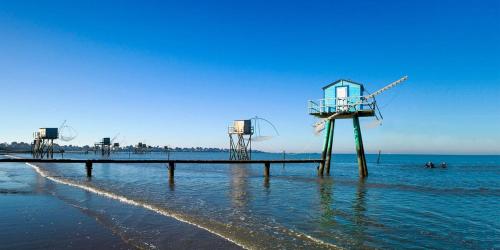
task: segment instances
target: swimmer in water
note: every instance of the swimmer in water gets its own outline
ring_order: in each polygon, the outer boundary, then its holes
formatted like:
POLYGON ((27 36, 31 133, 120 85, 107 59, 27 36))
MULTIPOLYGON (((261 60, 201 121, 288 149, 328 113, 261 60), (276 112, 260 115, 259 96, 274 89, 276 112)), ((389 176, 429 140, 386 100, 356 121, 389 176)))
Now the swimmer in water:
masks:
POLYGON ((425 167, 428 168, 435 168, 433 163, 429 161, 430 162, 426 163, 425 167))

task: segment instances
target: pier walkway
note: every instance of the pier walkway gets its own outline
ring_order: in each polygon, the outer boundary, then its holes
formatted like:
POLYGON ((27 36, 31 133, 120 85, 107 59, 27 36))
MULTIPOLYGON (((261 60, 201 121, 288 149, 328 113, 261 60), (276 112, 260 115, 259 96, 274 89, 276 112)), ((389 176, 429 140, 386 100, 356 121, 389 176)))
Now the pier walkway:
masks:
POLYGON ((89 160, 81 159, 44 159, 22 158, 5 158, 0 160, 0 163, 64 163, 85 164, 87 175, 87 177, 92 177, 92 169, 94 163, 143 164, 168 164, 169 173, 169 177, 173 179, 175 169, 177 164, 264 164, 264 177, 270 177, 270 168, 271 164, 289 164, 312 163, 321 163, 324 161, 320 159, 299 159, 277 160, 166 160, 140 159, 142 160, 122 159, 87 159, 89 160))

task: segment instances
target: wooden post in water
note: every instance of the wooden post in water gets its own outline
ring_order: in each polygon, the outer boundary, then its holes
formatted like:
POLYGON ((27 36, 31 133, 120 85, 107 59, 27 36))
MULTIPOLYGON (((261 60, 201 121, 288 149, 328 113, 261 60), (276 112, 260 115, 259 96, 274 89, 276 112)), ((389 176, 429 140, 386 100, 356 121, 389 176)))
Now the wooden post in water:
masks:
POLYGON ((265 162, 264 175, 267 179, 270 175, 270 162, 265 162))
POLYGON ((89 159, 85 164, 86 168, 87 177, 92 177, 92 163, 89 159))
MULTIPOLYGON (((283 152, 283 161, 286 161, 285 160, 286 158, 286 154, 284 149, 283 152)), ((283 169, 285 166, 285 162, 284 162, 283 162, 282 167, 283 169)))
POLYGON ((358 160, 359 172, 360 177, 364 177, 368 176, 368 172, 366 162, 362 138, 360 125, 359 120, 359 118, 356 114, 353 118, 354 131, 354 135, 355 139, 357 156, 358 160))
POLYGON ((330 129, 331 123, 329 122, 326 123, 325 133, 325 137, 323 149, 321 158, 322 162, 321 162, 318 170, 318 174, 319 176, 323 176, 324 172, 325 163, 327 151, 328 143, 329 143, 330 129))
POLYGON ((326 162, 325 161, 326 167, 326 175, 330 175, 330 171, 332 150, 333 145, 334 131, 335 119, 333 119, 329 121, 330 125, 330 129, 328 143, 327 149, 326 162))
POLYGON ((175 164, 174 162, 170 162, 168 163, 169 177, 169 187, 171 191, 174 191, 175 189, 174 172, 175 170, 175 164))
POLYGON ((169 173, 169 179, 173 180, 172 179, 174 178, 175 164, 174 162, 169 162, 169 167, 168 165, 169 173))

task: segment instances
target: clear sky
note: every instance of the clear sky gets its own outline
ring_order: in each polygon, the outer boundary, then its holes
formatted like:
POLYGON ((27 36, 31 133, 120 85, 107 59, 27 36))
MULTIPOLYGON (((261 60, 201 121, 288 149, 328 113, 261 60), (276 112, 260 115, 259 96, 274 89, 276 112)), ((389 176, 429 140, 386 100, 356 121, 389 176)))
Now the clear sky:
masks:
MULTIPOLYGON (((80 134, 71 144, 90 144, 102 138, 120 133, 122 143, 134 144, 140 141, 155 145, 228 147, 227 127, 231 120, 259 116, 269 119, 278 127, 281 135, 273 140, 254 144, 255 148, 270 151, 319 152, 323 137, 313 136, 311 124, 315 121, 306 113, 307 100, 321 98, 321 87, 339 78, 347 78, 363 83, 368 90, 373 91, 404 75, 411 77, 407 82, 381 95, 379 101, 385 119, 382 127, 362 130, 367 152, 413 153, 500 154, 500 0, 472 1, 383 1, 216 1, 212 2, 166 1, 109 2, 99 1, 0 1, 0 141, 29 141, 33 132, 39 127, 57 127, 66 119, 80 134)), ((354 152, 352 121, 337 121, 334 152, 354 152)), ((366 125, 372 121, 368 118, 361 122, 366 125)))

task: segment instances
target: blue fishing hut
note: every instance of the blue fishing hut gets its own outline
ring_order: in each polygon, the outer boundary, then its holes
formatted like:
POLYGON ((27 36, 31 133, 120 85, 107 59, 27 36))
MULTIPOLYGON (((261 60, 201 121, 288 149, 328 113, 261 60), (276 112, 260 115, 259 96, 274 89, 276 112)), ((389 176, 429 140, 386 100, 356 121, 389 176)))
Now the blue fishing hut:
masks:
POLYGON ((322 175, 326 166, 326 174, 329 175, 330 171, 331 157, 335 119, 353 119, 355 141, 358 158, 360 176, 364 177, 368 175, 359 121, 359 117, 375 116, 375 109, 374 102, 368 102, 363 95, 364 89, 362 84, 350 80, 340 79, 323 87, 323 99, 316 101, 309 101, 308 109, 310 115, 320 118, 320 122, 315 125, 325 129, 325 141, 322 154, 322 158, 323 162, 317 172, 322 175))
POLYGON ((364 90, 363 85, 350 80, 341 79, 334 82, 323 87, 324 97, 323 95, 323 100, 320 100, 321 112, 326 113, 333 113, 339 111, 355 111, 356 109, 360 109, 364 108, 360 105, 353 106, 353 104, 360 102, 362 94, 364 90))
POLYGON ((321 120, 314 125, 318 133, 325 129, 325 138, 322 155, 322 162, 318 170, 318 174, 322 176, 325 168, 328 176, 330 172, 330 168, 332 148, 335 120, 338 119, 353 119, 354 135, 356 146, 359 170, 359 175, 364 178, 368 175, 359 119, 359 117, 367 117, 374 116, 378 119, 375 112, 378 108, 374 97, 407 80, 409 76, 405 76, 368 95, 363 96, 365 91, 362 84, 349 80, 341 79, 323 87, 323 99, 316 101, 309 100, 308 107, 309 114, 315 116, 321 120))

